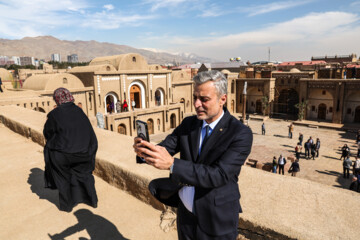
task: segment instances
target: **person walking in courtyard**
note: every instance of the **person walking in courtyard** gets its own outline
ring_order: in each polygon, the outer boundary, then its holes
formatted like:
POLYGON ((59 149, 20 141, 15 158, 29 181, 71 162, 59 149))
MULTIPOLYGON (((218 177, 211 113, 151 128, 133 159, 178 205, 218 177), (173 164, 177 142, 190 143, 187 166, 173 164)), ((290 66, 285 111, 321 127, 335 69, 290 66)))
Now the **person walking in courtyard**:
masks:
POLYGON ((359 143, 360 141, 360 131, 359 129, 356 137, 356 143, 359 143))
POLYGON ((303 134, 301 133, 299 133, 299 141, 300 145, 302 145, 303 139, 303 134))
POLYGON ((359 157, 360 159, 360 141, 357 143, 358 147, 357 157, 359 157))
POLYGON ((309 138, 311 144, 315 143, 314 142, 313 138, 312 137, 311 135, 309 138))
POLYGON ((262 126, 262 135, 265 135, 265 123, 263 121, 262 126))
POLYGON ((297 158, 291 165, 290 169, 289 167, 289 172, 291 172, 291 176, 296 177, 297 174, 300 170, 299 161, 297 158))
POLYGON ((294 128, 293 123, 292 123, 288 126, 289 128, 289 138, 292 139, 294 128))
POLYGON ((0 76, 0 92, 3 92, 2 87, 2 81, 0 76))
POLYGON ((311 156, 313 160, 315 160, 316 150, 316 145, 317 144, 313 143, 311 145, 311 156))
POLYGON ((300 143, 301 142, 298 142, 296 147, 295 148, 296 159, 299 160, 300 159, 300 155, 301 153, 302 147, 300 143))
POLYGON ((273 159, 273 171, 271 172, 276 173, 277 173, 277 166, 278 164, 276 156, 274 156, 273 159))
POLYGON ((126 99, 124 99, 124 102, 122 107, 124 112, 127 112, 128 110, 128 105, 126 99))
POLYGON ((350 150, 348 146, 346 145, 348 144, 344 144, 344 145, 341 150, 342 155, 341 155, 340 159, 341 161, 343 157, 344 161, 350 154, 350 150))
POLYGON ((310 158, 310 154, 311 146, 310 139, 304 144, 305 152, 305 159, 309 159, 310 158))
POLYGON ((356 157, 355 158, 354 167, 354 171, 353 171, 356 176, 359 174, 360 174, 360 158, 356 157))
POLYGON ((350 169, 352 165, 352 162, 349 157, 346 157, 343 162, 343 174, 344 178, 349 178, 350 174, 349 171, 350 173, 350 169))
POLYGON ((320 141, 320 140, 321 139, 317 138, 315 146, 316 156, 317 157, 319 157, 320 141))
POLYGON ((278 172, 280 175, 282 171, 282 175, 284 175, 284 167, 286 163, 286 160, 282 155, 281 153, 280 156, 278 160, 278 166, 279 170, 278 172))

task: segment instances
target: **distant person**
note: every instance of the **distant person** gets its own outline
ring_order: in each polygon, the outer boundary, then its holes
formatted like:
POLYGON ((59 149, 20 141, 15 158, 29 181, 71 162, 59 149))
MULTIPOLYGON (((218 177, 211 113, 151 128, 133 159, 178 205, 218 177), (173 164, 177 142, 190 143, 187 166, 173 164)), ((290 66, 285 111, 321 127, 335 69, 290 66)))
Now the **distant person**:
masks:
POLYGON ((315 144, 316 157, 319 157, 320 141, 320 140, 318 137, 315 144))
POLYGON ((277 166, 278 164, 276 156, 273 157, 273 163, 272 161, 273 167, 272 173, 273 171, 273 173, 277 173, 277 166))
POLYGON ((278 172, 280 175, 282 171, 282 175, 284 175, 284 167, 286 163, 286 160, 282 155, 281 153, 280 156, 278 160, 278 166, 279 170, 278 172))
POLYGON ((135 103, 134 98, 131 103, 132 107, 133 112, 135 110, 136 102, 135 103))
POLYGON ((298 137, 300 145, 302 145, 303 139, 303 134, 301 133, 299 133, 299 139, 298 137))
POLYGON ((360 130, 358 130, 358 132, 356 136, 356 143, 359 143, 360 141, 360 130))
POLYGON ((98 145, 96 136, 88 118, 81 109, 74 104, 74 99, 69 90, 63 88, 59 88, 54 91, 53 97, 57 105, 47 116, 47 120, 44 127, 43 133, 46 140, 46 144, 44 148, 45 166, 45 186, 52 189, 58 189, 59 193, 59 207, 61 211, 71 212, 74 206, 80 203, 85 203, 93 207, 97 207, 98 201, 92 173, 95 167, 95 157, 98 145))
POLYGON ((346 157, 346 159, 344 159, 343 164, 343 174, 344 178, 349 178, 350 174, 349 174, 352 164, 352 162, 349 157, 346 157))
POLYGON ((289 172, 291 172, 291 176, 296 177, 297 174, 300 170, 299 161, 297 158, 291 165, 290 169, 289 167, 289 172))
POLYGON ((160 106, 161 104, 161 99, 160 95, 156 95, 155 97, 157 106, 160 106))
POLYGON ((262 126, 262 135, 265 135, 265 123, 263 121, 262 126))
POLYGON ((312 143, 311 146, 311 151, 310 149, 311 153, 311 156, 314 161, 315 159, 316 151, 316 147, 315 143, 312 143))
POLYGON ((347 158, 350 154, 350 150, 348 146, 346 145, 348 144, 344 144, 344 145, 341 150, 342 156, 341 154, 340 160, 347 158))
POLYGON ((360 157, 360 141, 357 143, 358 147, 357 157, 360 157))
POLYGON ((3 92, 2 85, 2 81, 0 76, 0 92, 3 92))
POLYGON ((298 142, 296 147, 295 148, 296 159, 299 160, 300 159, 300 155, 301 153, 302 147, 300 143, 301 142, 298 142))
POLYGON ((356 157, 355 158, 354 167, 354 171, 353 171, 355 175, 356 175, 360 174, 360 158, 356 157))
POLYGON ((310 139, 304 144, 305 152, 305 159, 309 159, 310 158, 310 154, 311 146, 310 139))
POLYGON ((288 126, 289 128, 289 138, 292 139, 294 128, 293 123, 292 123, 288 126))
POLYGON ((128 105, 126 99, 124 99, 123 108, 123 109, 126 113, 128 110, 128 105))
POLYGON ((312 137, 311 135, 309 138, 311 144, 315 143, 314 142, 313 138, 312 137))
POLYGON ((120 100, 117 100, 116 105, 116 112, 119 113, 121 112, 121 104, 120 100))
POLYGON ((353 175, 352 178, 351 183, 349 189, 350 190, 354 191, 359 192, 360 186, 360 180, 359 182, 360 175, 353 175))

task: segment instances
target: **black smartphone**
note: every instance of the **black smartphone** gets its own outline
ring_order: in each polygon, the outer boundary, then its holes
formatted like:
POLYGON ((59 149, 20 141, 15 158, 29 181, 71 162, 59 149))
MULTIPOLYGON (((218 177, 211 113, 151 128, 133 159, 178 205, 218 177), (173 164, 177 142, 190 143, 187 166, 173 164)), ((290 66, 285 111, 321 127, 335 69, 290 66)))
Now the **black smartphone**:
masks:
POLYGON ((146 141, 150 142, 149 134, 148 131, 148 127, 147 123, 139 120, 136 120, 137 136, 141 138, 146 141))
MULTIPOLYGON (((149 142, 150 140, 148 131, 148 127, 147 123, 139 120, 136 120, 136 122, 137 136, 143 139, 144 140, 149 142)), ((136 163, 146 163, 146 161, 138 156, 136 156, 136 163)))

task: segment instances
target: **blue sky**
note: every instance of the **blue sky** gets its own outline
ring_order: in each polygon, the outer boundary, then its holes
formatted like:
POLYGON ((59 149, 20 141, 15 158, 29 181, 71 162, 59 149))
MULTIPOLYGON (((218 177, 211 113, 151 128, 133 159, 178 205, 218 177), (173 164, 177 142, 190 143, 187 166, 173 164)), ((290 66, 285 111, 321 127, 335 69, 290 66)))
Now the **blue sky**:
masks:
POLYGON ((111 0, 104 1, 84 0, 33 0, 29 1, 17 0, 0 1, 0 38, 15 39, 31 36, 51 35, 63 40, 93 40, 173 53, 186 52, 223 61, 227 61, 231 57, 240 57, 245 61, 268 60, 268 47, 271 51, 271 60, 283 61, 300 60, 310 60, 311 56, 340 55, 355 53, 360 56, 360 0, 286 0, 272 1, 266 0, 252 1, 230 0, 226 1, 202 0, 111 0))

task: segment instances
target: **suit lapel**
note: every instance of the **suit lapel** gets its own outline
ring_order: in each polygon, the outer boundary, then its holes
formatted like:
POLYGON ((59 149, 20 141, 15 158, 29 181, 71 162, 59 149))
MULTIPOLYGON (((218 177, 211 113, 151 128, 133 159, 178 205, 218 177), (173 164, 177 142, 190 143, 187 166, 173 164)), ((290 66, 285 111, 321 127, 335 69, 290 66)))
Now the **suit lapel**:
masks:
POLYGON ((198 160, 199 163, 203 163, 206 159, 207 154, 209 150, 217 146, 214 144, 219 143, 219 139, 221 139, 221 137, 227 130, 228 121, 230 116, 231 115, 227 112, 225 112, 223 117, 216 126, 215 128, 212 132, 205 145, 204 148, 202 148, 200 156, 198 160))
POLYGON ((193 162, 196 162, 197 160, 198 153, 199 147, 199 142, 201 131, 202 124, 202 120, 197 120, 194 129, 191 131, 190 136, 190 144, 192 156, 193 162))

